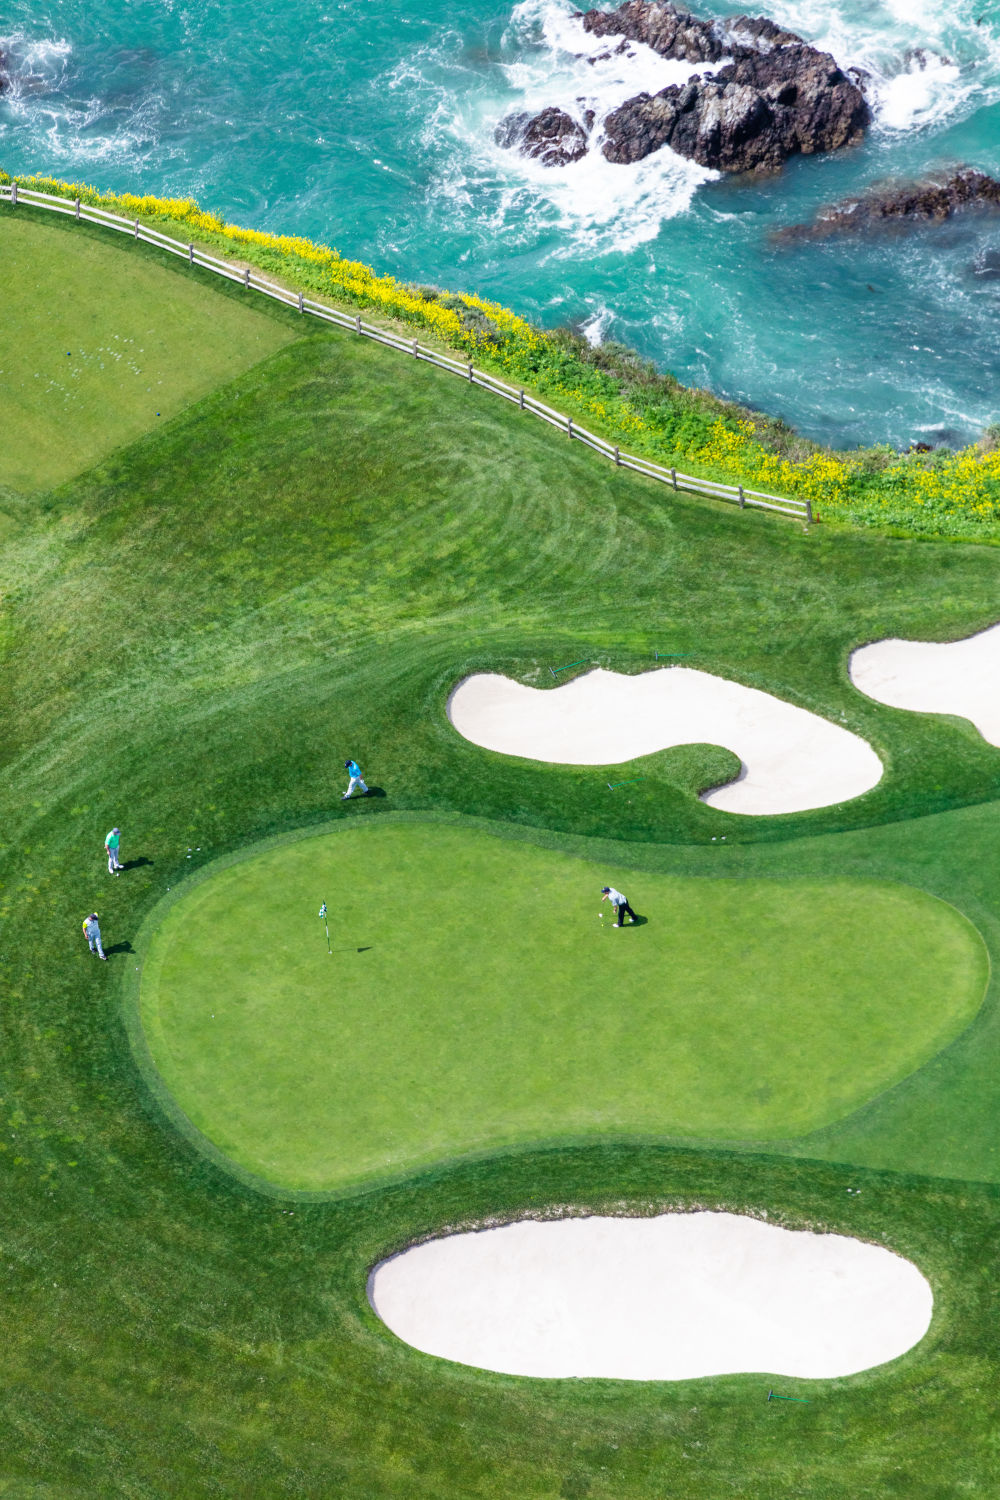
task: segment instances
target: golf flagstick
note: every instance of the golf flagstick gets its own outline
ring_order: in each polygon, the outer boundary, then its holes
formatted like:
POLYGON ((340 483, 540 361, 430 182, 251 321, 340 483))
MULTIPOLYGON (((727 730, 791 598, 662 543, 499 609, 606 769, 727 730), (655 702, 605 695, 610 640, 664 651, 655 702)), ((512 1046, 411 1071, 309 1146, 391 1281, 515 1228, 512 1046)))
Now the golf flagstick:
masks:
POLYGON ((324 901, 321 905, 318 915, 324 922, 328 947, 328 951, 332 957, 332 951, 328 923, 327 905, 324 901))

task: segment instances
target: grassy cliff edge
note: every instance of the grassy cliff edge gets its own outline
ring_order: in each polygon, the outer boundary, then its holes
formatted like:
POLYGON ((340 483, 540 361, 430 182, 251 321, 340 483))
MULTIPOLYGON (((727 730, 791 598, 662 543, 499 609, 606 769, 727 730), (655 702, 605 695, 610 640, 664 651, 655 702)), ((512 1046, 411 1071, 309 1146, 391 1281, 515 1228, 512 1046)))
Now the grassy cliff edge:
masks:
MULTIPOLYGON (((166 231, 238 257, 292 285, 425 332, 447 348, 474 355, 479 366, 536 392, 613 440, 661 463, 683 465, 701 476, 809 500, 818 519, 851 527, 873 528, 899 536, 1000 541, 1000 450, 993 446, 992 428, 979 444, 962 449, 899 453, 886 445, 846 452, 829 451, 800 437, 781 422, 723 401, 707 392, 686 388, 622 345, 609 344, 592 349, 584 339, 566 330, 542 331, 501 306, 474 295, 405 284, 300 236, 275 235, 227 223, 192 200, 110 193, 38 175, 13 179, 22 187, 68 197, 158 224, 166 231)), ((13 180, 0 171, 0 183, 13 180)))

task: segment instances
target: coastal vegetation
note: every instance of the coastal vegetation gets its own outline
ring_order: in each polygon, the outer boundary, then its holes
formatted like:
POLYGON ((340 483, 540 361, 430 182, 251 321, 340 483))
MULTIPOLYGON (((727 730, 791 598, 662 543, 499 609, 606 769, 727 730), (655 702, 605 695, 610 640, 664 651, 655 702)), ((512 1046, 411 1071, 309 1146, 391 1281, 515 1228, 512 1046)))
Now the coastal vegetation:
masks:
POLYGON ((1000 451, 991 435, 964 449, 900 453, 885 445, 839 453, 805 441, 779 422, 687 388, 620 346, 591 348, 584 338, 565 331, 543 332, 503 307, 474 295, 408 285, 301 237, 276 235, 229 224, 192 200, 103 193, 86 186, 36 176, 17 179, 25 186, 81 200, 156 223, 181 237, 192 237, 333 301, 421 329, 503 377, 530 388, 611 440, 662 463, 681 465, 703 476, 809 500, 820 521, 905 536, 1000 541, 1000 451))

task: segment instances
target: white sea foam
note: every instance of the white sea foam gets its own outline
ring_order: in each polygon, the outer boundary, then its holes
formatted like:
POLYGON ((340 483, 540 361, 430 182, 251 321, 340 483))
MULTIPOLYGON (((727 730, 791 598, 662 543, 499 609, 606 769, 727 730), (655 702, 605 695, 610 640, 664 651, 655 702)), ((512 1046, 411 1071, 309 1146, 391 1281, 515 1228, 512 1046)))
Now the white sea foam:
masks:
POLYGON ((898 132, 941 125, 976 109, 1000 100, 1000 37, 995 18, 985 14, 979 0, 808 0, 771 0, 766 13, 822 50, 830 51, 843 68, 858 68, 868 75, 864 86, 872 108, 875 131, 898 132))
POLYGON ((79 63, 71 43, 65 39, 29 37, 22 32, 0 37, 0 52, 5 58, 11 84, 0 99, 0 130, 5 117, 28 135, 37 158, 73 171, 77 163, 109 162, 125 164, 135 170, 155 152, 159 164, 167 156, 184 152, 182 141, 166 152, 160 141, 160 120, 165 99, 157 91, 146 91, 125 103, 80 90, 79 63))
POLYGON ((442 38, 433 51, 411 57, 393 71, 388 86, 434 92, 434 102, 425 115, 420 139, 429 152, 446 141, 450 145, 432 192, 450 199, 457 211, 489 208, 486 229, 509 244, 536 244, 540 233, 550 240, 543 258, 574 259, 586 254, 626 253, 657 237, 663 221, 687 210, 698 185, 718 175, 665 149, 626 170, 603 158, 601 122, 612 109, 640 91, 655 92, 671 83, 681 83, 697 70, 694 65, 664 59, 647 47, 630 43, 619 53, 619 39, 593 38, 583 31, 570 0, 520 0, 503 35, 499 60, 486 78, 472 79, 455 68, 456 37, 442 38), (586 156, 564 168, 546 167, 494 142, 495 126, 506 114, 535 111, 554 104, 583 123, 590 111, 594 121, 586 156))
POLYGON ((645 45, 615 37, 596 37, 584 31, 575 8, 565 0, 522 0, 514 8, 503 43, 516 55, 504 68, 511 86, 523 94, 527 108, 553 103, 566 107, 582 93, 601 114, 639 91, 655 92, 671 83, 680 83, 697 69, 696 65, 664 58, 645 45))
POLYGON ((698 186, 717 175, 664 149, 626 171, 604 158, 602 122, 615 107, 642 91, 653 93, 669 85, 682 83, 698 70, 694 64, 664 59, 646 45, 587 35, 568 0, 522 0, 514 9, 504 41, 516 58, 503 69, 519 108, 533 113, 546 105, 557 106, 582 122, 589 111, 595 119, 586 156, 562 170, 545 167, 516 153, 504 152, 504 170, 515 172, 558 212, 561 229, 573 231, 574 246, 567 253, 627 251, 655 238, 663 221, 687 209, 698 186))
POLYGON ((0 54, 5 60, 9 77, 9 89, 5 95, 5 103, 16 111, 29 99, 58 87, 64 78, 72 51, 71 43, 65 39, 45 38, 30 38, 20 33, 0 37, 0 54))
POLYGON ((602 302, 589 318, 585 320, 581 326, 580 330, 590 346, 597 349, 604 341, 607 330, 614 316, 612 309, 602 302))
MULTIPOLYGON (((641 91, 653 93, 698 71, 697 65, 665 59, 641 44, 587 35, 571 0, 519 0, 489 66, 469 67, 458 33, 438 37, 433 47, 410 56, 390 77, 390 87, 410 89, 422 112, 421 145, 441 163, 429 194, 447 202, 450 211, 475 220, 483 244, 502 243, 513 253, 528 249, 540 264, 630 253, 656 240, 665 222, 689 210, 699 186, 719 175, 664 148, 628 168, 608 162, 602 154, 603 121, 611 110, 641 91), (564 168, 547 167, 493 141, 496 123, 513 112, 534 113, 552 104, 582 123, 593 119, 586 156, 564 168)), ((835 56, 842 66, 863 70, 876 133, 888 136, 938 126, 1000 95, 1000 40, 987 25, 977 26, 972 0, 812 0, 773 0, 764 9, 778 21, 835 56)))
POLYGON ((878 92, 878 116, 880 124, 888 129, 905 130, 917 124, 929 124, 950 114, 957 103, 955 85, 959 83, 961 71, 957 65, 935 55, 927 55, 905 71, 888 80, 878 92))

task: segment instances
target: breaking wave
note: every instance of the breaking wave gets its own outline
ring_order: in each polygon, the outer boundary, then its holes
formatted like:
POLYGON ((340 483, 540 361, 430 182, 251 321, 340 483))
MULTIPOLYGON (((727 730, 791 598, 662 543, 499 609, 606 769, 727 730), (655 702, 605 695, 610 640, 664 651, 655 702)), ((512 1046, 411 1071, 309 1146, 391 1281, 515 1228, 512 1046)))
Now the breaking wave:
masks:
MULTIPOLYGON (((422 146, 440 165, 429 191, 455 212, 480 218, 479 231, 519 248, 535 244, 545 261, 626 255, 655 240, 666 222, 689 211, 699 187, 720 175, 663 149, 627 168, 607 162, 601 153, 603 117, 629 97, 686 80, 698 65, 663 59, 646 46, 586 35, 571 0, 520 0, 486 58, 471 58, 459 32, 448 33, 396 66, 388 86, 411 96, 422 146), (575 118, 596 120, 584 158, 563 168, 549 168, 494 143, 494 127, 509 112, 534 112, 553 104, 575 118)), ((938 5, 932 0, 888 0, 876 6, 854 0, 779 0, 759 8, 858 72, 873 109, 873 135, 887 139, 945 124, 1000 97, 1000 43, 963 4, 938 5)), ((731 12, 732 5, 715 4, 719 16, 731 12)))

